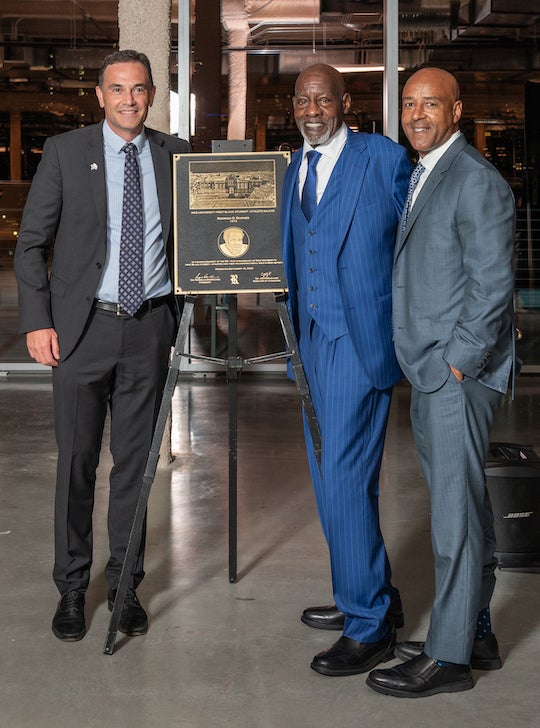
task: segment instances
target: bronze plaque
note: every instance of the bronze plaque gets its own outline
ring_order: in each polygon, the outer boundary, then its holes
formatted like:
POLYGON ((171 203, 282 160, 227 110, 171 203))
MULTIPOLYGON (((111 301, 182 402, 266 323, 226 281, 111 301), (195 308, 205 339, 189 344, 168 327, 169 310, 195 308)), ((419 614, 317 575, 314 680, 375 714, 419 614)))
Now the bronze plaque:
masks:
POLYGON ((281 187, 290 157, 289 152, 241 152, 243 153, 182 154, 174 156, 174 203, 175 293, 180 294, 258 292, 287 290, 281 253, 280 212, 281 187))

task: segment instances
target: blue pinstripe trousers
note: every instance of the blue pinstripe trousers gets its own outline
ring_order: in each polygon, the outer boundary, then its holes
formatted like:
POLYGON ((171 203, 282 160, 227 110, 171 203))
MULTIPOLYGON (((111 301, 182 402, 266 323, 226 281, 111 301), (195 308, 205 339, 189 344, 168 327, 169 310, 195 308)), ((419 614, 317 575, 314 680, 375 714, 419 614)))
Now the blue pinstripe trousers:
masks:
POLYGON ((314 321, 299 339, 301 356, 322 435, 322 464, 320 472, 316 462, 307 425, 305 431, 309 464, 321 523, 329 547, 334 597, 338 608, 346 615, 344 635, 362 642, 373 642, 382 639, 388 630, 385 620, 392 589, 390 585, 391 572, 379 524, 378 498, 379 490, 379 475, 392 389, 375 390, 367 378, 348 334, 330 342, 314 321))

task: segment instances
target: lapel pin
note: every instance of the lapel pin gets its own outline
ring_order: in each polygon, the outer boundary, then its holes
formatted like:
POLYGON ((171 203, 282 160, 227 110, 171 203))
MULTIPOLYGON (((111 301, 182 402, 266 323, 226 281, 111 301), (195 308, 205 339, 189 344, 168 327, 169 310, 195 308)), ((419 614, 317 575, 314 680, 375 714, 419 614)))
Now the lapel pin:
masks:
POLYGON ((97 163, 94 162, 90 164, 90 170, 92 171, 94 171, 98 170, 98 166, 97 163))

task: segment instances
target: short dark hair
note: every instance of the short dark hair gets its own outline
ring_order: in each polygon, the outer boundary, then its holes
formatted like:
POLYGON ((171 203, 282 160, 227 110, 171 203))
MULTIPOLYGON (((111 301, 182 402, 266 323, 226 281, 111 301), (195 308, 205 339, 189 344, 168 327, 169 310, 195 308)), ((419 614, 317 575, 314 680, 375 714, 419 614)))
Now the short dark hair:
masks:
POLYGON ((101 89, 103 86, 103 80, 105 71, 108 66, 118 63, 133 62, 139 62, 145 67, 147 74, 150 87, 154 87, 150 62, 147 56, 143 53, 128 49, 115 51, 106 56, 99 71, 98 80, 98 84, 101 89))

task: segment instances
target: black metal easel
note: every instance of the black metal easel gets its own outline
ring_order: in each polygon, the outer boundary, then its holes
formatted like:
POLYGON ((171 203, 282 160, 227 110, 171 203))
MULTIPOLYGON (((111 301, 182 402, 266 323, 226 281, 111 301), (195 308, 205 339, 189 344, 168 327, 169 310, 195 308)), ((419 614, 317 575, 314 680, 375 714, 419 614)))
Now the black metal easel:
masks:
POLYGON ((234 584, 237 580, 237 438, 238 428, 237 387, 240 373, 245 363, 253 363, 289 357, 309 428, 317 460, 320 466, 321 452, 321 436, 300 357, 294 331, 287 309, 285 292, 274 292, 277 309, 286 345, 286 351, 244 360, 237 355, 237 294, 231 294, 229 300, 228 360, 185 353, 184 348, 196 299, 196 295, 186 295, 180 323, 164 389, 130 534, 105 642, 104 654, 113 655, 122 609, 128 589, 128 582, 139 548, 147 505, 158 462, 161 445, 179 372, 182 357, 210 361, 226 366, 227 379, 229 387, 229 581, 234 584))

